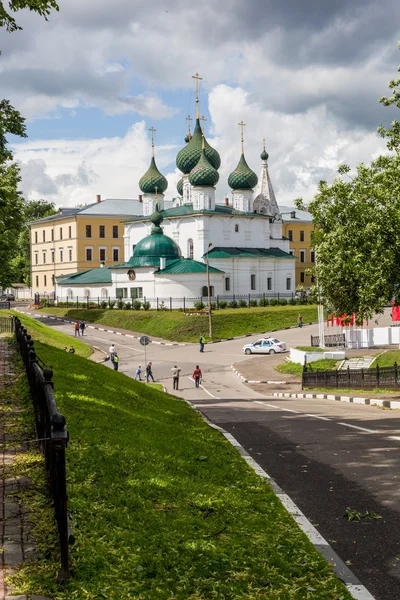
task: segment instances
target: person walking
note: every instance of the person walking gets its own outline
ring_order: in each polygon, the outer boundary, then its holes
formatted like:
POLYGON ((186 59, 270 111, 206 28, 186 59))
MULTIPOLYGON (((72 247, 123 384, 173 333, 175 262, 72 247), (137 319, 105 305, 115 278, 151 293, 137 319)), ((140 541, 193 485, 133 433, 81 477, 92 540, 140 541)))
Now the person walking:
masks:
POLYGON ((75 337, 80 335, 79 323, 77 320, 74 325, 75 335, 75 337))
POLYGON ((206 342, 205 337, 202 335, 201 335, 199 340, 200 348, 200 352, 203 353, 204 351, 204 346, 206 342))
POLYGON ((196 367, 194 370, 193 374, 193 378, 195 382, 195 387, 198 388, 199 388, 202 376, 202 373, 200 367, 199 369, 199 365, 196 365, 196 367))
POLYGON ((301 314, 299 314, 298 319, 298 327, 302 328, 303 326, 303 318, 301 314))
POLYGON ((114 344, 112 344, 109 349, 109 353, 111 362, 114 363, 114 357, 116 352, 114 344))
POLYGON ((146 367, 146 380, 147 384, 149 382, 149 378, 151 378, 154 383, 155 381, 152 370, 152 362, 149 362, 147 366, 146 367))
POLYGON ((142 370, 141 365, 138 365, 137 369, 136 370, 135 376, 135 380, 143 381, 143 379, 141 377, 142 370))
POLYGON ((81 320, 80 327, 82 337, 84 335, 84 331, 86 327, 85 323, 82 321, 81 320))
POLYGON ((179 388, 179 375, 181 371, 181 367, 180 369, 176 364, 171 370, 173 382, 173 388, 174 390, 178 390, 179 388))
POLYGON ((115 352, 114 355, 113 366, 114 364, 114 370, 118 371, 119 358, 117 352, 115 352))

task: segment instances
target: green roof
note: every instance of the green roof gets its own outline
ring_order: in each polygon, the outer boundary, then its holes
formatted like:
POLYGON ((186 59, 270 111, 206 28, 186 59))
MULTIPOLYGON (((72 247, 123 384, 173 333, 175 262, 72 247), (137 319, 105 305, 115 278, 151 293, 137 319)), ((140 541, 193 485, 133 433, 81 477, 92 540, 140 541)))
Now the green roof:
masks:
MULTIPOLYGON (((186 174, 188 174, 195 167, 199 160, 202 152, 202 138, 203 136, 199 119, 196 119, 196 125, 192 136, 186 146, 177 153, 176 164, 179 170, 186 174)), ((216 169, 220 168, 221 161, 218 152, 210 146, 206 140, 204 139, 205 153, 212 166, 216 169)))
MULTIPOLYGON (((249 248, 227 247, 213 247, 208 253, 209 259, 228 258, 276 258, 295 259, 294 256, 278 248, 271 248, 267 249, 261 248, 249 248)), ((207 256, 207 252, 203 256, 207 256)))
POLYGON ((258 182, 258 178, 256 174, 251 170, 246 161, 243 152, 238 164, 234 171, 229 175, 228 181, 228 185, 234 190, 251 190, 256 186, 258 182))
POLYGON ((204 148, 201 153, 200 159, 196 165, 191 171, 189 177, 190 184, 195 187, 214 187, 219 180, 219 176, 218 172, 210 163, 207 157, 204 148))
POLYGON ((57 285, 70 286, 78 285, 97 284, 102 284, 100 283, 108 284, 112 282, 111 275, 110 267, 100 267, 89 270, 72 274, 66 275, 62 280, 58 281, 57 285))
POLYGON ((153 156, 148 170, 142 177, 139 182, 139 187, 143 193, 154 194, 156 193, 161 194, 165 192, 168 186, 168 182, 165 177, 161 174, 156 165, 154 156, 153 156))
MULTIPOLYGON (((155 274, 176 274, 199 273, 206 273, 207 269, 206 264, 192 259, 184 258, 173 261, 167 261, 166 268, 155 271, 155 274)), ((219 273, 223 274, 224 272, 219 269, 209 266, 209 273, 219 273)))
POLYGON ((183 178, 181 178, 178 182, 176 187, 179 195, 182 196, 183 194, 183 178))
MULTIPOLYGON (((195 215, 207 215, 230 216, 243 216, 255 218, 270 219, 272 215, 267 215, 258 213, 238 211, 229 206, 218 204, 215 205, 215 209, 211 210, 194 210, 192 204, 183 204, 183 205, 160 211, 164 219, 172 217, 179 217, 195 215)), ((134 217, 123 221, 125 222, 144 221, 148 221, 150 217, 134 217)))

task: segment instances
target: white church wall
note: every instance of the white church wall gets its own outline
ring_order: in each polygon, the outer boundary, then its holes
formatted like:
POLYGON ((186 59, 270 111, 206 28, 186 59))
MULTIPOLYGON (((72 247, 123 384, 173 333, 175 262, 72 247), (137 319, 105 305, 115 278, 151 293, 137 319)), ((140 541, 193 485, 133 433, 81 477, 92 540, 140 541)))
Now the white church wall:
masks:
POLYGON ((239 258, 235 259, 210 259, 210 265, 219 269, 225 272, 225 278, 229 278, 229 291, 224 287, 223 295, 245 295, 252 294, 256 296, 264 293, 272 295, 282 294, 284 296, 289 296, 295 292, 295 261, 291 259, 254 259, 239 258), (255 289, 251 289, 252 280, 251 275, 255 275, 255 289), (271 279, 271 289, 269 289, 268 283, 268 279, 271 279), (290 289, 287 289, 287 280, 290 280, 290 289))

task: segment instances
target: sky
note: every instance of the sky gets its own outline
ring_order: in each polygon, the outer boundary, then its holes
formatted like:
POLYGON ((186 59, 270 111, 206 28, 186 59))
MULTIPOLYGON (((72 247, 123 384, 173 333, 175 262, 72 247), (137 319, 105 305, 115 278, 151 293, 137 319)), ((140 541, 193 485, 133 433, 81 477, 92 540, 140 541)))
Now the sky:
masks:
POLYGON ((397 44, 400 7, 398 0, 245 0, 203 0, 197 3, 179 0, 59 0, 60 11, 51 13, 47 22, 33 12, 21 11, 15 15, 23 30, 12 33, 0 31, 0 97, 8 98, 26 119, 28 139, 10 139, 15 158, 20 163, 22 176, 21 189, 27 199, 43 198, 63 207, 94 202, 97 193, 103 198, 136 198, 140 192, 138 181, 148 168, 151 154, 150 127, 155 127, 156 161, 169 183, 166 199, 174 198, 180 174, 175 164, 176 153, 183 147, 188 124, 186 117, 195 115, 195 88, 193 74, 200 73, 200 114, 206 116, 205 134, 210 144, 219 151, 222 162, 216 200, 222 202, 231 193, 226 180, 240 159, 240 120, 245 122, 245 153, 248 164, 258 174, 264 137, 269 155, 269 171, 279 204, 290 205, 300 196, 307 202, 315 195, 319 180, 334 181, 339 163, 348 163, 353 169, 361 162, 368 163, 385 151, 385 143, 376 132, 377 127, 399 117, 393 108, 384 108, 378 98, 388 94, 388 81, 396 77, 400 54, 397 44))

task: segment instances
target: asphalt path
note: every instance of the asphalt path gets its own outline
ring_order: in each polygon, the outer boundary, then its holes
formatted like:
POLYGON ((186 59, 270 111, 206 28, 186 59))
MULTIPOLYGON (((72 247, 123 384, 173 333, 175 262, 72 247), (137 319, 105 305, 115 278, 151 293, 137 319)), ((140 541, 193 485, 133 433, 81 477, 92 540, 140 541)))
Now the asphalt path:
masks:
MULTIPOLYGON (((155 378, 166 386, 168 391, 189 400, 210 420, 230 432, 249 453, 291 498, 377 600, 400 600, 400 481, 399 462, 400 440, 400 413, 368 406, 313 399, 277 399, 261 393, 244 384, 230 369, 230 365, 243 359, 242 346, 249 341, 257 339, 259 335, 206 346, 204 354, 200 354, 198 346, 193 344, 175 346, 152 343, 146 348, 146 359, 153 361, 155 378), (173 392, 170 369, 176 363, 182 368, 179 393, 173 392), (202 388, 195 390, 191 375, 196 364, 200 365, 204 375, 202 388), (374 518, 349 521, 344 516, 348 507, 355 516, 369 512, 374 518)), ((137 339, 88 327, 82 340, 107 352, 111 343, 115 344, 121 359, 119 370, 134 378, 137 364, 145 365, 145 351, 137 339)), ((296 329, 273 334, 291 344, 307 343, 310 333, 296 329)), ((40 321, 73 336, 73 325, 41 316, 40 321)))

